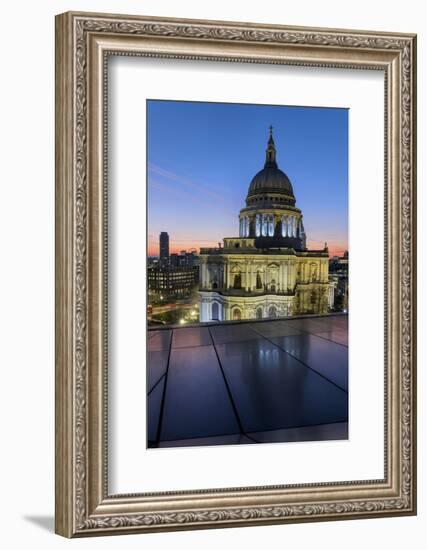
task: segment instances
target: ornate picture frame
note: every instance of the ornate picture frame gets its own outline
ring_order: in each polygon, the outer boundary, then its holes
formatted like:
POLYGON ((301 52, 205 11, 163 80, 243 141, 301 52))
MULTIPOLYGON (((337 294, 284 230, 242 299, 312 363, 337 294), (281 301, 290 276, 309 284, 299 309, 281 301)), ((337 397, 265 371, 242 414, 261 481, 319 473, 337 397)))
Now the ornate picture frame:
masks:
POLYGON ((416 514, 416 80, 416 35, 408 34, 290 27, 255 24, 67 12, 56 17, 56 511, 56 533, 68 537, 344 519, 408 515, 416 514), (191 59, 341 68, 383 70, 385 75, 385 132, 384 149, 386 198, 385 219, 385 275, 386 283, 385 336, 385 418, 384 479, 190 491, 116 495, 108 494, 107 400, 106 271, 107 258, 106 237, 106 59, 111 55, 191 59))

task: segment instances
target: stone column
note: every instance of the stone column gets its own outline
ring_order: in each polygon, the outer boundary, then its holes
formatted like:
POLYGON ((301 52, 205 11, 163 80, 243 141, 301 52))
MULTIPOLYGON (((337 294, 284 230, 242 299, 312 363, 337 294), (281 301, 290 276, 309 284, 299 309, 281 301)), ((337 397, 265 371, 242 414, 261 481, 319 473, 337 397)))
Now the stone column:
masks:
POLYGON ((292 288, 295 286, 295 272, 294 274, 295 268, 295 262, 294 260, 290 260, 289 263, 289 287, 292 288))
POLYGON ((202 288, 206 288, 206 263, 207 262, 203 261, 201 267, 201 284, 202 288))
POLYGON ((205 279, 205 286, 206 288, 210 288, 210 275, 209 264, 207 263, 205 263, 205 271, 204 275, 205 279))
POLYGON ((288 261, 287 259, 284 263, 284 279, 283 286, 284 284, 284 289, 287 293, 288 287, 288 261))
POLYGON ((289 281, 289 274, 290 276, 289 269, 289 260, 286 260, 285 267, 285 287, 288 292, 290 286, 289 281))
POLYGON ((284 286, 284 280, 285 262, 283 261, 282 260, 279 264, 279 276, 280 288, 280 292, 282 292, 283 293, 285 289, 284 286))
POLYGON ((224 260, 223 259, 222 266, 222 288, 225 289, 226 289, 226 265, 224 260))
POLYGON ((287 267, 288 262, 286 259, 283 263, 283 268, 282 266, 283 272, 283 284, 282 282, 283 288, 282 286, 283 292, 285 292, 287 291, 287 286, 288 286, 286 281, 287 267))
POLYGON ((248 287, 250 291, 252 288, 252 268, 251 263, 249 260, 248 263, 247 270, 248 276, 247 289, 248 287))

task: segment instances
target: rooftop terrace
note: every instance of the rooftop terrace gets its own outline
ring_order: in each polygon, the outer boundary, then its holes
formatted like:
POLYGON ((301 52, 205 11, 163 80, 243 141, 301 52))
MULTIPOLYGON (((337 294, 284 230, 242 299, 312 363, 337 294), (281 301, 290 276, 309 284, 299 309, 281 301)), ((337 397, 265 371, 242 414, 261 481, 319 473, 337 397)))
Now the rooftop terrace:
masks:
POLYGON ((256 443, 336 439, 348 439, 348 317, 340 315, 215 324, 166 329, 150 329, 148 333, 148 447, 161 447, 256 443))

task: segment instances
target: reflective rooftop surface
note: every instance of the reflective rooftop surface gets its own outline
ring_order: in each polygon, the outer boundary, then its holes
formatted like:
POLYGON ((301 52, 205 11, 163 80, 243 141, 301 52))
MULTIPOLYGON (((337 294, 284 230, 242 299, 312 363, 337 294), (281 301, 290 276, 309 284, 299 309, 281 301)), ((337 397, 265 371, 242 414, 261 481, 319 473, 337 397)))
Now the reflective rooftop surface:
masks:
POLYGON ((148 447, 187 446, 348 439, 348 315, 328 315, 328 316, 232 323, 167 329, 150 329, 148 333, 147 411, 148 425, 148 447))

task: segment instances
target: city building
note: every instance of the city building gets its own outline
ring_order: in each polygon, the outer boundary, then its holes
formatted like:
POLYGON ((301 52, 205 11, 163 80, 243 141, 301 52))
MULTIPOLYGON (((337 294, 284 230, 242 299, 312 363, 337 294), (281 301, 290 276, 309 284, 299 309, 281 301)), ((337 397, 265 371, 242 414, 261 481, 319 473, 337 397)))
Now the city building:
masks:
POLYGON ((223 238, 223 245, 216 248, 201 248, 200 253, 200 318, 201 322, 212 321, 283 317, 300 314, 327 314, 330 299, 329 258, 327 243, 322 250, 307 250, 302 211, 297 208, 293 187, 287 175, 278 168, 276 157, 276 150, 271 126, 264 167, 255 175, 249 186, 245 207, 239 212, 239 237, 223 238))
POLYGON ((151 257, 148 258, 147 267, 148 291, 150 299, 159 300, 186 297, 197 287, 199 279, 198 257, 194 251, 188 252, 184 250, 180 255, 175 253, 169 254, 169 236, 167 232, 161 232, 159 239, 159 258, 151 257))
POLYGON ((347 311, 348 309, 349 270, 349 256, 348 251, 345 251, 342 257, 335 256, 330 259, 329 266, 330 279, 335 287, 331 309, 335 311, 347 311))
POLYGON ((161 232, 159 237, 160 257, 160 266, 164 267, 168 265, 169 263, 169 236, 167 232, 161 232))
POLYGON ((182 267, 194 267, 198 266, 198 257, 194 251, 188 252, 184 250, 180 254, 174 253, 170 254, 169 260, 169 264, 171 268, 182 267))
POLYGON ((198 270, 191 267, 166 268, 156 267, 152 267, 147 269, 148 284, 149 294, 163 296, 167 298, 173 297, 177 298, 189 295, 198 283, 198 270))

